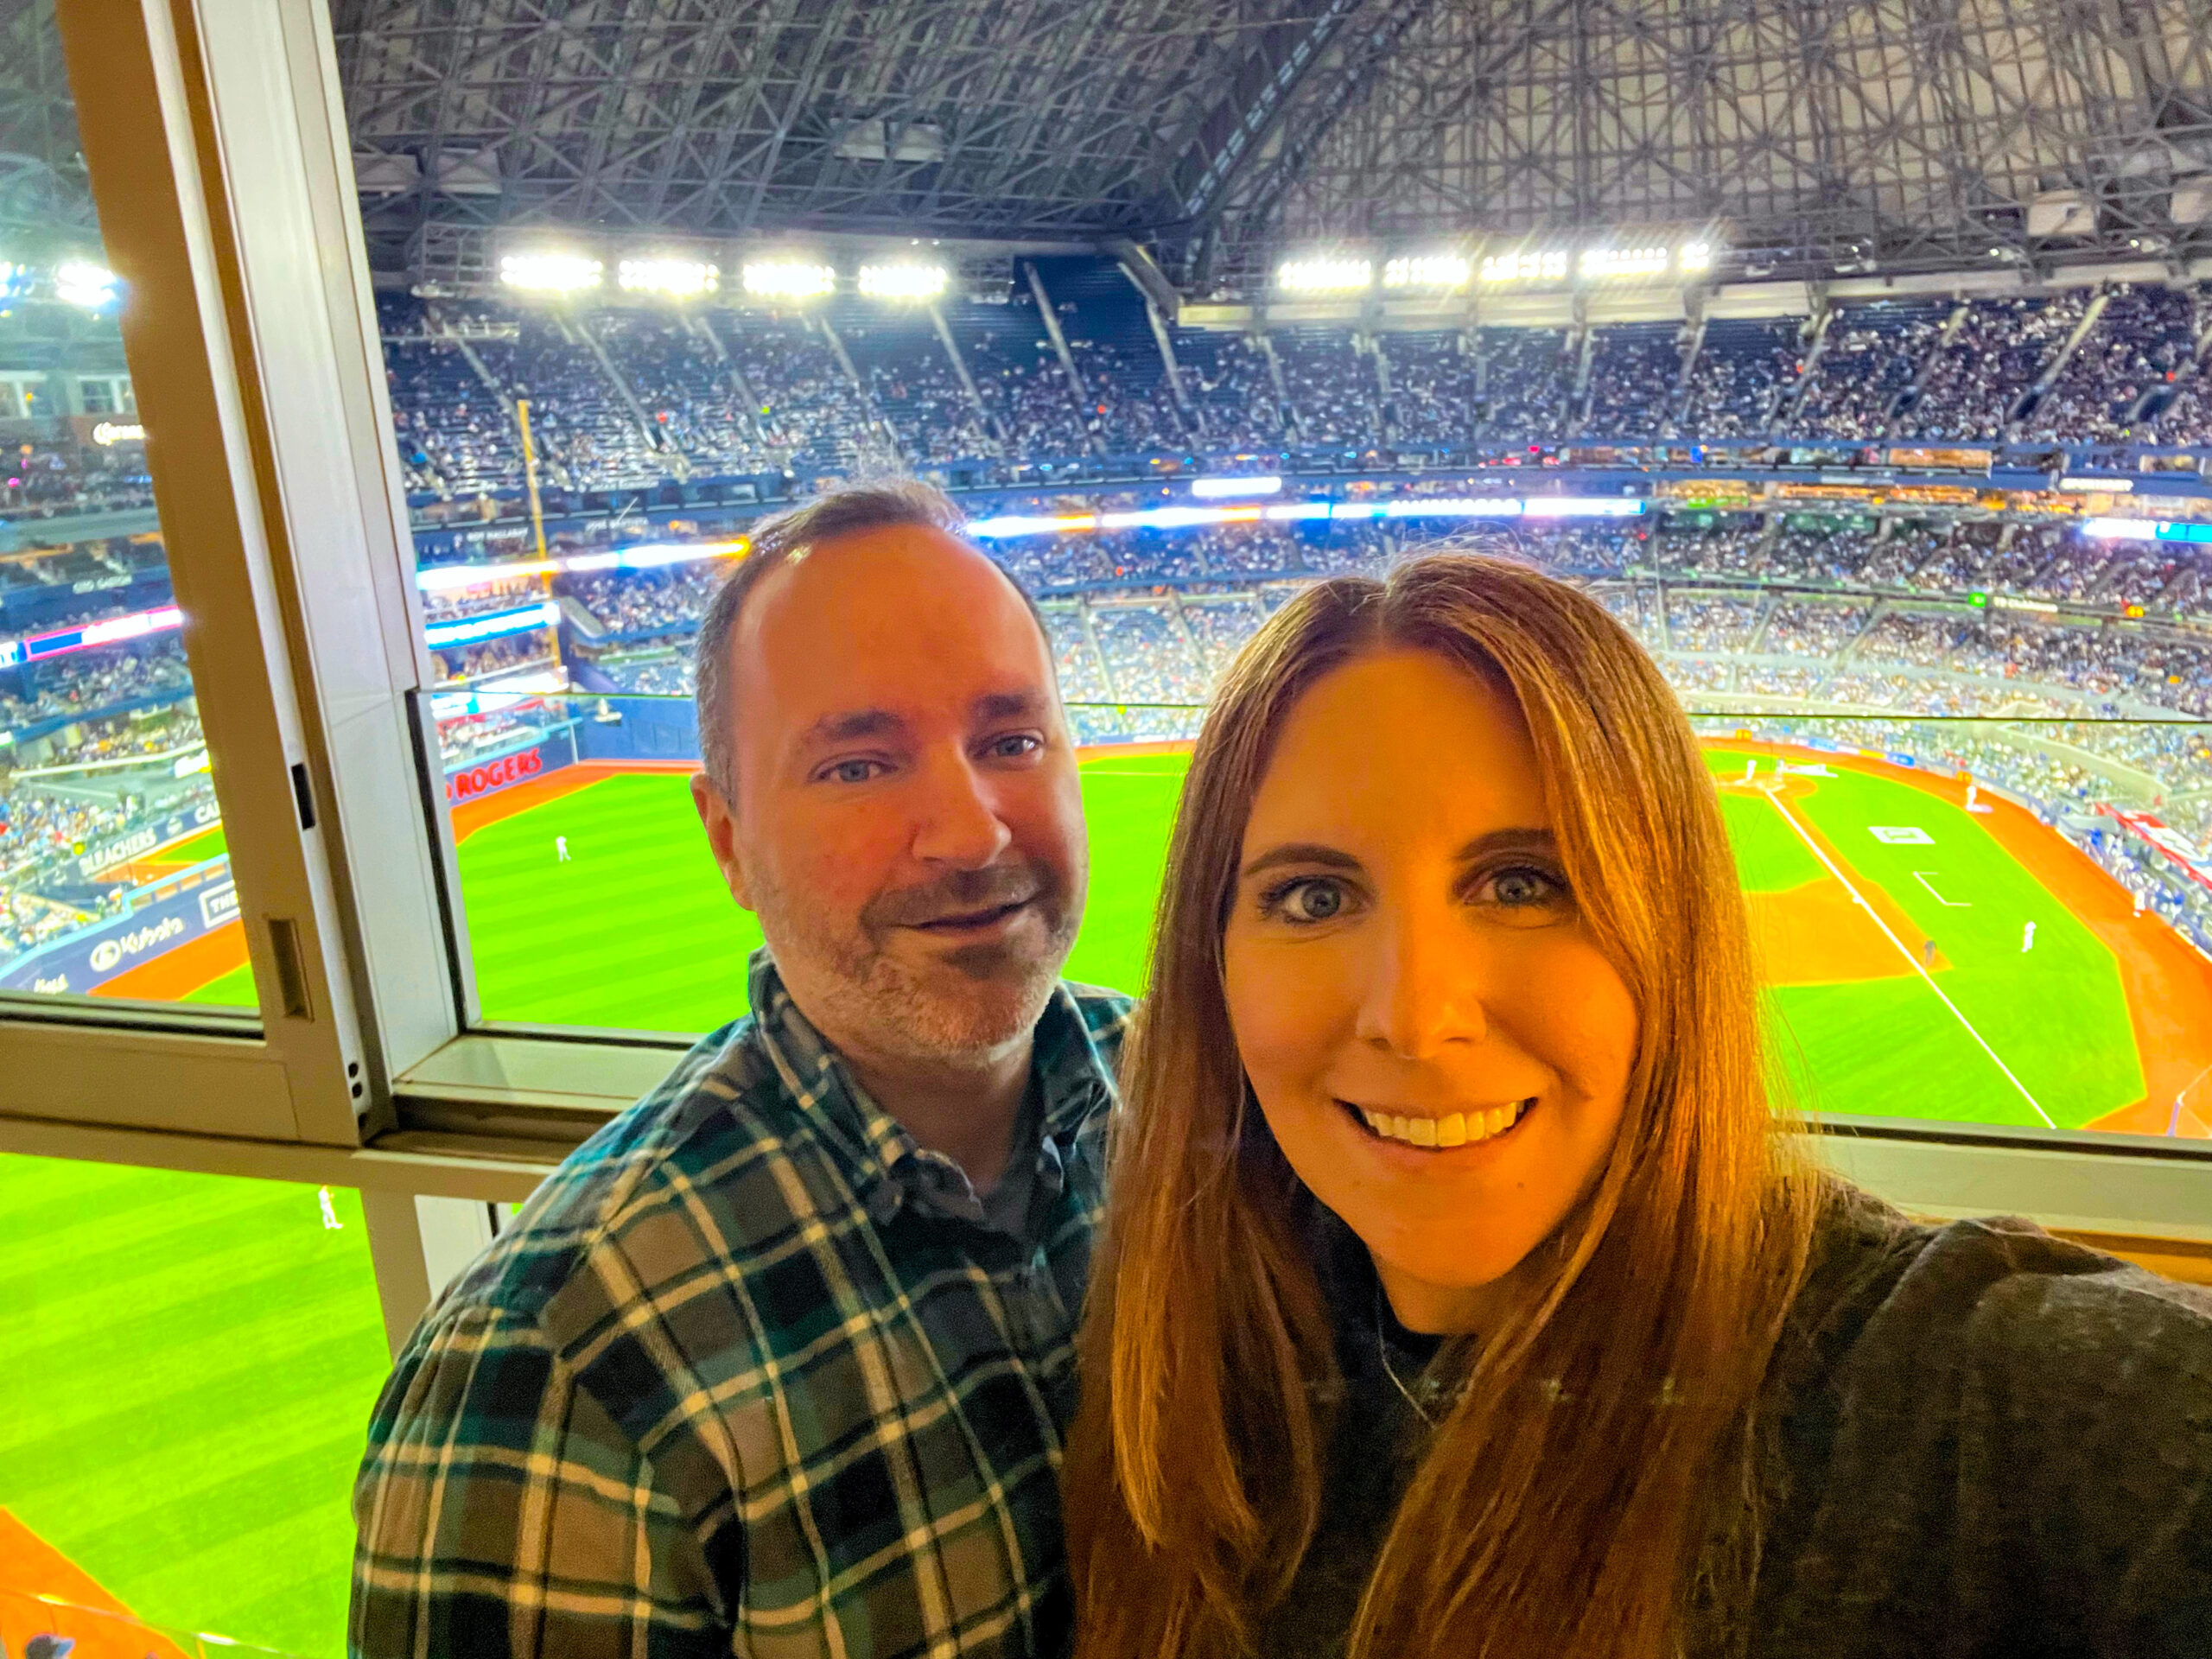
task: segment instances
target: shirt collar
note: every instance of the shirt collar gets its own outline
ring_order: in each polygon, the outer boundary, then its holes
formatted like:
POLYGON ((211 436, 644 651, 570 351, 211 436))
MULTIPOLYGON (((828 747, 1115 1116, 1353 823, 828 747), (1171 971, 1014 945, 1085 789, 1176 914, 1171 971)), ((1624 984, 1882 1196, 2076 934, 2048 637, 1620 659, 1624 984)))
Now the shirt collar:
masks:
MULTIPOLYGON (((906 1129, 874 1102, 852 1077, 842 1058, 796 1005, 765 946, 753 952, 747 971, 750 1001, 759 1039, 791 1102, 843 1164, 856 1195, 870 1212, 886 1216, 896 1208, 905 1189, 926 1190, 943 1185, 942 1171, 924 1171, 922 1165, 944 1161, 925 1153, 906 1129)), ((1032 1066, 1044 1096, 1039 1164, 1050 1179, 1061 1170, 1064 1147, 1093 1114, 1111 1105, 1111 1076, 1071 989, 1064 982, 1056 985, 1034 1030, 1032 1066)))

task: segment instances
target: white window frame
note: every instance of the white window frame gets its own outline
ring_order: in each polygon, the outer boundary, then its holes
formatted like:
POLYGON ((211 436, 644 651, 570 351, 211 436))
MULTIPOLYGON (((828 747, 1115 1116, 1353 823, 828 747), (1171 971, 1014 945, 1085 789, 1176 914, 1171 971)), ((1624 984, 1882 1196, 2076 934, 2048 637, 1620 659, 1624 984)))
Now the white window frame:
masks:
MULTIPOLYGON (((380 1193, 514 1202, 569 1150, 664 1075, 682 1044, 621 1033, 515 1034, 480 1029, 435 755, 411 696, 432 683, 329 22, 321 0, 60 0, 60 17, 111 263, 129 287, 123 322, 163 526, 261 1000, 258 1023, 199 1010, 10 1002, 0 1010, 0 1149, 352 1185, 380 1193), (296 1007, 281 993, 278 934, 297 938, 296 1007), (316 823, 302 828, 291 777, 303 766, 316 823)), ((1965 1126, 1837 1120, 1821 1149, 1836 1166, 1908 1208, 1939 1216, 2011 1211, 2104 1238, 2212 1247, 2212 1156, 2141 1137, 2049 1138, 1965 1126)), ((410 1260, 387 1284, 386 1314, 401 1319, 451 1249, 450 1227, 393 1242, 409 1208, 379 1200, 380 1260, 410 1260)))

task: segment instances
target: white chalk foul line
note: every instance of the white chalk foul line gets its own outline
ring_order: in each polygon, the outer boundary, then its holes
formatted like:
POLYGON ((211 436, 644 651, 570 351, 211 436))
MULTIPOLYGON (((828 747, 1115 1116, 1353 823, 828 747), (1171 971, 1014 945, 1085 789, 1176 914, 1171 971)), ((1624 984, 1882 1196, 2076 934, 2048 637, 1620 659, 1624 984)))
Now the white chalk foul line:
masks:
POLYGON ((1909 950, 1829 856, 1781 801, 1777 787, 1770 784, 1762 787, 1770 803, 1827 869, 1838 880, 1908 964, 1936 995, 2047 1126, 2056 1128, 2056 1122, 1936 982, 1923 963, 1909 950))
POLYGON ((1971 901, 1953 901, 1946 899, 1927 880, 1927 875, 1938 873, 1913 871, 1912 875, 1940 904, 1947 907, 1972 907, 1971 901))

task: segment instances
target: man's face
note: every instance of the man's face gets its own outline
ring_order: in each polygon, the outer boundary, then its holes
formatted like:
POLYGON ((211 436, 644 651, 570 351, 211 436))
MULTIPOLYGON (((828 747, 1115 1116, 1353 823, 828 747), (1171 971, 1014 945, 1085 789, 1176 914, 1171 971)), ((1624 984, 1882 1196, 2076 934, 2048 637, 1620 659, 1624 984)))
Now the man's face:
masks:
POLYGON ((1079 925, 1088 874, 1077 766, 1044 640, 1018 594, 981 554, 934 529, 902 526, 834 537, 762 580, 730 638, 737 801, 728 803, 701 777, 693 790, 715 855, 738 904, 756 912, 792 997, 829 1039, 849 1054, 906 1061, 977 1057, 1027 1038, 1051 992, 1079 925))

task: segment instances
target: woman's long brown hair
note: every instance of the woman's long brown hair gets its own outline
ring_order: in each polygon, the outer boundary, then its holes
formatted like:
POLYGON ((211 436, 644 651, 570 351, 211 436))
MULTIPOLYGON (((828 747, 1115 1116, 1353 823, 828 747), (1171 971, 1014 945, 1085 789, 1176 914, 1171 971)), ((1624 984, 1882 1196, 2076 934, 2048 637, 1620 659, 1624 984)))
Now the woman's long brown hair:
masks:
POLYGON ((1756 1400, 1808 1255, 1819 1188, 1772 1114, 1746 918, 1715 794, 1688 722, 1649 658, 1596 601, 1534 571, 1497 559, 1440 554, 1407 563, 1383 582, 1345 577, 1311 588, 1270 620, 1228 672, 1198 742, 1170 851, 1149 992, 1126 1056, 1107 1221, 1081 1339, 1084 1395, 1063 1474, 1081 1659, 1207 1659, 1252 1651, 1259 1618, 1286 1592, 1316 1524, 1337 1370, 1331 1320, 1300 1225, 1306 1196, 1249 1093, 1225 1000, 1222 939, 1247 820, 1280 728, 1303 691, 1336 666, 1376 648, 1427 650, 1512 690, 1529 728, 1566 874, 1592 937, 1629 986, 1640 1014, 1639 1039, 1616 1147, 1588 1195, 1545 1247, 1543 1286, 1503 1325, 1451 1350, 1465 1381, 1403 1498, 1349 1637, 1350 1659, 1669 1659, 1696 1621, 1727 1618, 1756 1569, 1756 1400))

